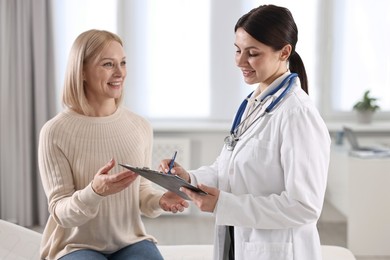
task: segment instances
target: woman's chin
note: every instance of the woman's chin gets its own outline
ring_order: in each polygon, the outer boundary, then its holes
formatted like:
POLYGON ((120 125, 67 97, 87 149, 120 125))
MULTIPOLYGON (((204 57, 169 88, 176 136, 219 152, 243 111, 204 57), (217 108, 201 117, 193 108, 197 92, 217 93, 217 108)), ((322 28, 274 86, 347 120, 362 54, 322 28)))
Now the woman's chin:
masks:
POLYGON ((244 78, 245 83, 249 85, 251 85, 259 83, 259 81, 253 78, 244 78))

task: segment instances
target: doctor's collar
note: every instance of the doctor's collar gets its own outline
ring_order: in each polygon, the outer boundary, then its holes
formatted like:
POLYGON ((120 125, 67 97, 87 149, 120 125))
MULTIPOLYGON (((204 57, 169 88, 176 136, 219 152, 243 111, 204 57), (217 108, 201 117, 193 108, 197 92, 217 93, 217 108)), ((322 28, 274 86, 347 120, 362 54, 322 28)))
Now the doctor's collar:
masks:
MULTIPOLYGON (((259 96, 255 98, 261 101, 276 89, 279 85, 287 76, 291 74, 292 73, 288 70, 282 75, 273 81, 265 90, 261 92, 259 96)), ((260 87, 259 85, 258 87, 260 87)))

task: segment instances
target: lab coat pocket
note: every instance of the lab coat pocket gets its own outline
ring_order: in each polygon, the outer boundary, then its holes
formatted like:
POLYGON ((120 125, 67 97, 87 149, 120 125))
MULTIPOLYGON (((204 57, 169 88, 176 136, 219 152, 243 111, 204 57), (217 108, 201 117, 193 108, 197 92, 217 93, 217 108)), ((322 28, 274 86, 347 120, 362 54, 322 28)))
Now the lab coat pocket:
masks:
POLYGON ((277 260, 293 260, 293 248, 292 243, 272 243, 250 242, 245 242, 244 245, 243 252, 244 256, 243 259, 264 260, 270 260, 268 259, 277 260))
POLYGON ((262 163, 263 164, 268 165, 272 165, 274 160, 278 158, 278 155, 277 150, 273 142, 264 140, 260 140, 255 138, 251 138, 246 145, 248 154, 249 155, 256 161, 261 161, 262 163))

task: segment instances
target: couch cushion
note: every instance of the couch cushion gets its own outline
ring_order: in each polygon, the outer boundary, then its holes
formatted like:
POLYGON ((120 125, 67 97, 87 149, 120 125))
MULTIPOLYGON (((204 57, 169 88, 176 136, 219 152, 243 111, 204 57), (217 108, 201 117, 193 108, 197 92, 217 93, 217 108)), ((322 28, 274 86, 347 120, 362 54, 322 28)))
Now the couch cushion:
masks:
MULTIPOLYGON (((213 252, 213 245, 178 245, 174 246, 170 245, 158 245, 158 247, 163 256, 165 260, 212 260, 213 252)), ((351 251, 347 249, 342 247, 336 246, 322 245, 322 250, 323 260, 356 260, 351 251)))
POLYGON ((322 245, 321 248, 322 248, 322 252, 323 260, 356 260, 356 259, 350 250, 347 249, 343 247, 326 245, 322 245))
MULTIPOLYGON (((0 259, 39 259, 39 247, 42 234, 6 221, 0 219, 0 259)), ((213 245, 157 245, 165 260, 212 260, 213 254, 213 245)), ((337 246, 323 245, 322 250, 323 260, 357 260, 350 251, 345 248, 337 246)))
POLYGON ((158 247, 163 256, 165 260, 212 260, 213 256, 213 245, 158 245, 158 247))

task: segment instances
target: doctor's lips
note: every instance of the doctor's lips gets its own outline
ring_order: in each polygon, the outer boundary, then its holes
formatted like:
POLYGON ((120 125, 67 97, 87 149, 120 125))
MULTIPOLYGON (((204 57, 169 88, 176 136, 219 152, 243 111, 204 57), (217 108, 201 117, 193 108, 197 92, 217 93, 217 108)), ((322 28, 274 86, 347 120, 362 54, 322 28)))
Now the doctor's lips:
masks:
POLYGON ((251 75, 256 71, 254 70, 241 70, 243 74, 243 76, 247 76, 246 77, 251 75))

